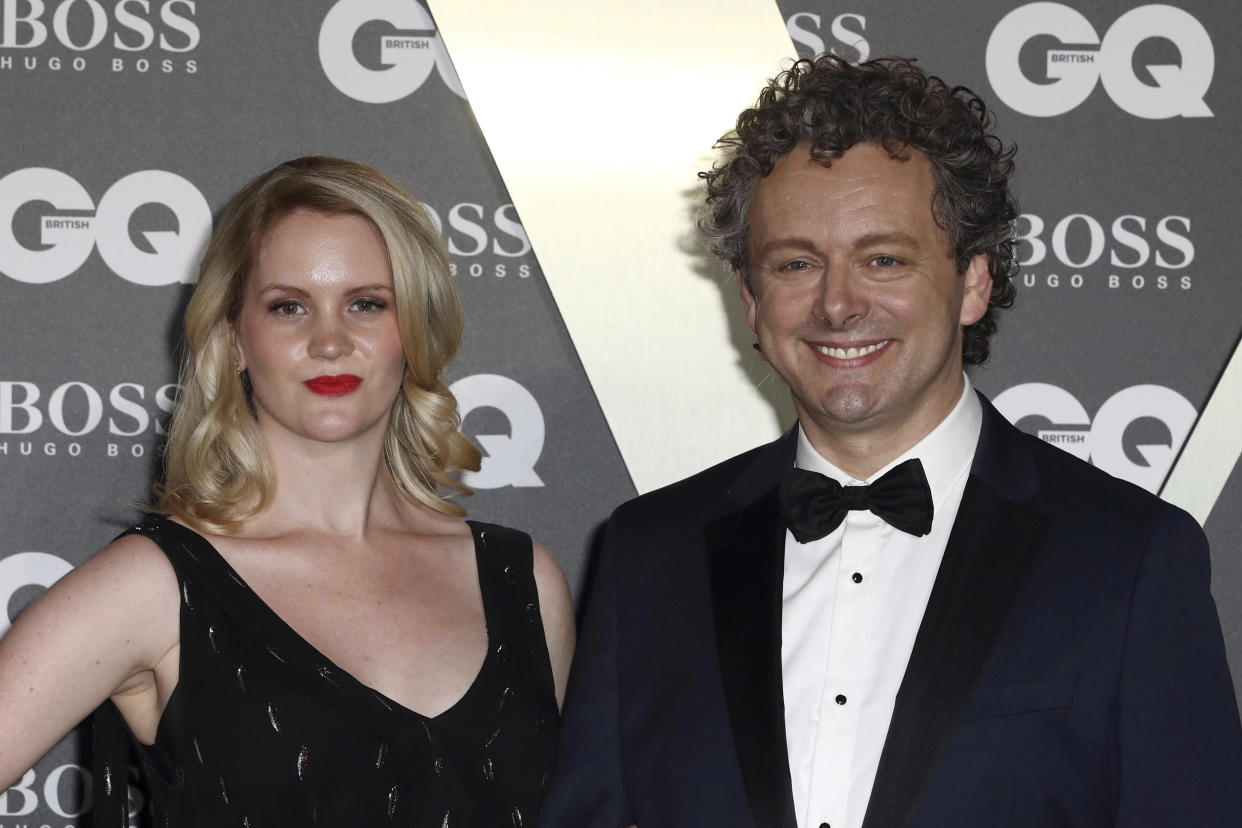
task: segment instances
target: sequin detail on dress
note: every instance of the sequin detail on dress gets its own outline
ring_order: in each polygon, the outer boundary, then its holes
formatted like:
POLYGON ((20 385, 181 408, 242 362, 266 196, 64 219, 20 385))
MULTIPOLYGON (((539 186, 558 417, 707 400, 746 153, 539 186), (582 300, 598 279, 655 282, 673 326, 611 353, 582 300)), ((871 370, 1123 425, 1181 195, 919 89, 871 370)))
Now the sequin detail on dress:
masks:
MULTIPOLYGON (((559 717, 538 611, 529 539, 511 530, 472 523, 487 655, 473 683, 455 703, 434 718, 409 710, 362 683, 299 636, 237 574, 205 539, 179 524, 157 517, 137 530, 160 546, 174 567, 181 612, 180 682, 169 700, 154 743, 137 749, 150 793, 152 824, 181 828, 275 828, 279 826, 399 825, 405 828, 534 828, 553 757, 559 717)), ((123 828, 124 806, 116 806, 120 763, 95 781, 102 798, 112 788, 108 808, 96 812, 96 828, 123 828)))

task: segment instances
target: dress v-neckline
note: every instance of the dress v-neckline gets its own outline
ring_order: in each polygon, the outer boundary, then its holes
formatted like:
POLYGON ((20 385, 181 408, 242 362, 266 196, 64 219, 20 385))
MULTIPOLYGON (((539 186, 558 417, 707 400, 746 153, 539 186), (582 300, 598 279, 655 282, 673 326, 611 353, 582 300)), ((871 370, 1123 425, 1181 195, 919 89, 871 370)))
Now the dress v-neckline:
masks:
MULTIPOLYGON (((409 708, 361 680, 337 664, 283 618, 241 577, 208 539, 196 531, 165 516, 158 519, 195 542, 198 552, 183 542, 181 547, 192 558, 204 565, 198 576, 225 575, 216 579, 217 586, 234 591, 245 599, 240 602, 222 601, 221 606, 228 614, 241 616, 240 629, 264 649, 279 663, 345 698, 355 695, 368 696, 390 715, 409 718, 424 725, 453 718, 485 684, 493 661, 490 642, 494 621, 483 571, 482 553, 485 546, 485 529, 473 521, 465 521, 471 530, 476 566, 476 574, 484 612, 486 646, 483 660, 472 681, 459 698, 442 711, 430 716, 409 708), (271 638, 281 638, 280 647, 265 639, 259 629, 271 630, 271 638)), ((194 588, 188 578, 180 584, 182 603, 192 606, 194 588)), ((181 674, 165 706, 165 713, 171 707, 181 683, 181 674)), ((166 718, 163 714, 157 727, 157 740, 166 718)))

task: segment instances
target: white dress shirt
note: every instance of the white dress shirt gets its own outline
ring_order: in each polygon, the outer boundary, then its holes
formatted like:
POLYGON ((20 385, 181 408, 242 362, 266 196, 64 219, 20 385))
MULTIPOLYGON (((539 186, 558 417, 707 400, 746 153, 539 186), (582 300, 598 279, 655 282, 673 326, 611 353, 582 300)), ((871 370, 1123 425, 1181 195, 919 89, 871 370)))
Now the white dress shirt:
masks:
POLYGON ((839 527, 823 538, 801 545, 786 531, 782 615, 782 668, 786 736, 798 828, 860 828, 864 817, 899 688, 962 497, 981 427, 981 406, 967 378, 962 396, 950 414, 924 439, 865 481, 856 480, 817 454, 800 427, 795 465, 826 475, 845 485, 869 484, 896 465, 913 457, 921 459, 935 506, 931 533, 918 538, 895 529, 869 511, 850 511, 839 527))

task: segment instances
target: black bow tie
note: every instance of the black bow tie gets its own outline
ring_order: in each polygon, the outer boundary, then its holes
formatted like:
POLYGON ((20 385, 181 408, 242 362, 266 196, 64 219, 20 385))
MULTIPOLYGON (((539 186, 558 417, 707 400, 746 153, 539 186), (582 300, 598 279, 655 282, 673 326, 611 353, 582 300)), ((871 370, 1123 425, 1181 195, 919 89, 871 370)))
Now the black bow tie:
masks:
POLYGON ((895 528, 915 536, 925 536, 932 528, 933 501, 921 462, 914 457, 893 468, 869 486, 843 486, 833 479, 812 471, 790 467, 785 476, 780 489, 781 510, 786 526, 801 544, 821 538, 837 528, 850 510, 869 510, 895 528))

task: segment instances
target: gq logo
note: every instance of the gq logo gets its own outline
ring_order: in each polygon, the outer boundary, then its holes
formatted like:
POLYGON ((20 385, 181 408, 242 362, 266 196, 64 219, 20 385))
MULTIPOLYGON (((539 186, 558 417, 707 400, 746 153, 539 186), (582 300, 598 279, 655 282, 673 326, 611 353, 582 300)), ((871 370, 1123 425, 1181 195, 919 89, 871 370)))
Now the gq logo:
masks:
POLYGON ((1214 49, 1209 35, 1197 19, 1182 9, 1162 4, 1142 5, 1121 15, 1101 39, 1089 21, 1075 9, 1057 2, 1036 2, 1019 7, 1002 18, 993 31, 986 48, 986 71, 996 94, 1015 110, 1036 117, 1051 117, 1071 111, 1086 100, 1099 80, 1114 102, 1129 113, 1144 118, 1209 117, 1213 114, 1203 99, 1211 83, 1214 70, 1214 49), (1051 35, 1064 44, 1098 44, 1098 49, 1054 49, 1047 51, 1047 74, 1052 83, 1035 83, 1023 74, 1018 55, 1027 42, 1040 35, 1051 35), (1134 72, 1133 57, 1140 42, 1157 37, 1171 41, 1180 54, 1180 65, 1151 65, 1146 67, 1157 84, 1143 82, 1134 72))
POLYGON ((319 55, 325 74, 336 88, 350 97, 366 103, 388 103, 407 97, 422 86, 436 68, 447 87, 461 98, 466 96, 429 12, 415 0, 338 0, 325 17, 319 35, 319 55), (355 36, 363 25, 373 21, 382 21, 409 33, 400 35, 385 35, 380 38, 379 63, 387 67, 379 70, 368 69, 359 62, 354 51, 355 36))
POLYGON ((1137 385, 1118 392, 1103 403, 1093 421, 1079 401, 1064 389, 1046 383, 1026 383, 1012 387, 995 397, 993 402, 1002 415, 1015 424, 1028 417, 1041 417, 1051 422, 1051 427, 1037 430, 1035 435, 1084 460, 1090 460, 1101 469, 1155 493, 1161 486, 1198 416, 1192 404, 1176 391, 1157 385, 1137 385), (1140 418, 1152 418, 1162 423, 1170 435, 1168 444, 1135 444, 1131 449, 1143 462, 1136 462, 1127 451, 1126 430, 1140 418))
POLYGON ((7 633, 13 623, 9 616, 9 605, 17 591, 28 586, 39 586, 48 588, 72 569, 70 563, 55 555, 39 552, 21 552, 16 554, 0 559, 0 639, 7 633))
POLYGON ((544 445, 545 425, 541 410, 536 400, 525 387, 510 378, 492 374, 479 374, 460 379, 449 387, 457 399, 463 423, 471 411, 485 407, 498 409, 509 421, 511 434, 480 434, 474 438, 486 452, 480 471, 462 473, 463 482, 476 489, 493 489, 507 486, 520 487, 539 487, 545 485, 533 470, 544 445))
POLYGON ((117 275, 136 284, 151 286, 194 282, 195 266, 212 227, 211 209, 194 184, 173 173, 157 170, 137 171, 118 180, 95 205, 89 193, 73 177, 51 168, 25 168, 0 178, 0 272, 25 283, 40 284, 54 282, 80 269, 96 245, 102 258, 117 275), (41 249, 28 249, 17 240, 13 222, 19 210, 31 203, 47 204, 55 211, 94 211, 94 216, 58 216, 45 211, 39 218, 41 249), (135 211, 146 204, 162 204, 175 214, 179 230, 142 232, 150 251, 138 248, 129 231, 135 211))

